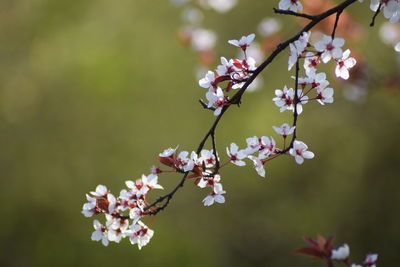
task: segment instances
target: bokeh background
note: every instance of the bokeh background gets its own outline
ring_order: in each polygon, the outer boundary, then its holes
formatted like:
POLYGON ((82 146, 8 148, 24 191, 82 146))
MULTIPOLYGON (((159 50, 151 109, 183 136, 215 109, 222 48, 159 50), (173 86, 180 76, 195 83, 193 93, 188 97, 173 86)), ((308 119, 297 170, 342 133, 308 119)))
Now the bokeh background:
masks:
MULTIPOLYGON (((348 34, 347 46, 363 59, 364 73, 360 75, 365 90, 352 101, 345 97, 346 84, 330 76, 335 90, 335 103, 322 107, 315 103, 307 105, 299 123, 299 136, 316 153, 316 158, 299 167, 291 157, 278 158, 267 165, 267 179, 260 178, 250 166, 241 168, 233 166, 222 170, 223 183, 227 192, 225 204, 205 208, 201 202, 206 193, 189 183, 176 196, 167 210, 159 214, 151 224, 156 233, 150 244, 140 251, 126 240, 106 247, 90 240, 92 221, 80 213, 87 192, 104 183, 117 195, 125 180, 138 178, 156 163, 156 155, 166 148, 180 144, 181 149, 194 150, 213 119, 213 115, 201 108, 197 101, 204 96, 205 91, 196 84, 195 71, 199 58, 191 49, 181 44, 177 33, 182 24, 180 7, 176 8, 167 1, 127 0, 114 1, 98 0, 1 0, 0 5, 0 177, 1 220, 0 235, 0 266, 307 266, 322 266, 303 256, 296 255, 292 252, 303 245, 302 237, 335 234, 338 246, 345 242, 351 247, 352 261, 361 262, 367 252, 379 252, 379 266, 396 266, 399 261, 400 234, 399 153, 400 108, 399 81, 399 54, 381 40, 379 31, 384 19, 379 17, 375 28, 367 28, 372 14, 367 5, 356 4, 348 10, 358 27, 357 34, 348 34)), ((255 135, 275 135, 271 127, 291 120, 290 112, 280 113, 271 100, 275 89, 293 83, 287 70, 287 54, 283 53, 263 74, 264 83, 259 90, 245 95, 240 109, 233 107, 224 117, 217 132, 220 154, 231 141, 244 146, 244 138, 255 135)), ((204 25, 218 32, 216 55, 236 56, 236 50, 226 44, 226 40, 256 31, 258 23, 267 16, 273 16, 271 9, 275 1, 241 0, 230 12, 222 14, 209 9, 204 12, 204 25)), ((299 29, 299 20, 280 17, 284 27, 280 34, 284 40, 299 29)), ((168 189, 177 183, 181 176, 165 175, 159 181, 168 189)), ((333 74, 333 65, 325 69, 333 74)))

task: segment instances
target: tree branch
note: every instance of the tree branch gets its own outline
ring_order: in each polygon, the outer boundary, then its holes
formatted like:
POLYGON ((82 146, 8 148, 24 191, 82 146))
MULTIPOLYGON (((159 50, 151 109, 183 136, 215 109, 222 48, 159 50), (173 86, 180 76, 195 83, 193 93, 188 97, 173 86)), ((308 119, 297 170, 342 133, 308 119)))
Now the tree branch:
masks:
MULTIPOLYGON (((278 9, 274 9, 275 13, 292 15, 307 18, 311 20, 307 25, 292 37, 284 42, 280 43, 267 59, 257 68, 241 88, 235 93, 230 101, 230 104, 240 104, 242 96, 246 90, 254 80, 275 58, 278 55, 287 48, 289 44, 299 39, 303 32, 306 32, 310 30, 321 21, 334 14, 342 13, 346 8, 358 0, 346 0, 340 4, 318 15, 313 16, 299 13, 293 14, 296 12, 282 12, 278 9)), ((188 175, 187 171, 175 188, 169 193, 160 197, 155 201, 147 206, 145 209, 149 215, 154 215, 165 209, 176 192, 183 186, 188 175), (163 202, 164 202, 162 206, 156 206, 163 202)), ((196 152, 198 155, 204 147, 210 136, 213 141, 213 149, 215 146, 215 138, 214 133, 222 117, 231 105, 227 105, 222 108, 221 112, 217 117, 204 137, 201 141, 196 152)), ((293 125, 297 125, 297 104, 298 98, 297 94, 298 82, 298 74, 299 64, 297 60, 296 67, 295 108, 293 125)), ((280 153, 289 151, 293 144, 296 134, 294 133, 290 146, 280 153)))
POLYGON ((314 20, 316 16, 310 15, 303 13, 294 12, 289 10, 284 10, 275 8, 273 9, 276 14, 292 15, 293 16, 306 18, 310 20, 314 20))

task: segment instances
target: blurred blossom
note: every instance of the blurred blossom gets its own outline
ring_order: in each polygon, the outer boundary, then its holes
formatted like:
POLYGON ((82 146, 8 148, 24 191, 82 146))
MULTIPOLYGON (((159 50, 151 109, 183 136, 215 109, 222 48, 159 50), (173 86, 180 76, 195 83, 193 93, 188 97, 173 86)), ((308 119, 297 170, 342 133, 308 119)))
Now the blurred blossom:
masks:
POLYGON ((393 45, 400 41, 400 25, 396 24, 392 24, 388 22, 385 23, 384 22, 380 28, 380 36, 382 40, 384 43, 393 45))
POLYGON ((194 29, 192 33, 192 38, 191 40, 192 48, 197 51, 201 51, 210 50, 214 48, 217 38, 217 36, 214 31, 210 30, 207 30, 199 28, 200 29, 194 29))
POLYGON ((247 89, 246 92, 253 92, 257 91, 263 86, 264 82, 264 81, 261 77, 257 77, 250 85, 247 89))
POLYGON ((192 0, 171 0, 171 3, 176 6, 180 6, 185 4, 191 1, 192 0))
POLYGON ((282 26, 280 21, 276 19, 272 18, 264 18, 260 23, 258 26, 258 31, 261 36, 265 37, 273 34, 281 30, 282 26))
POLYGON ((262 62, 264 59, 264 53, 261 48, 259 44, 254 42, 247 48, 246 52, 247 56, 251 57, 257 62, 262 62))
POLYGON ((199 0, 200 5, 204 7, 205 8, 211 8, 217 11, 217 12, 224 13, 229 11, 237 4, 237 0, 199 0))
POLYGON ((182 13, 181 15, 183 20, 191 24, 197 24, 201 23, 204 17, 203 13, 198 9, 196 8, 186 8, 182 13))
POLYGON ((395 50, 396 52, 400 52, 400 42, 395 45, 395 50))
POLYGON ((343 89, 343 95, 347 100, 355 102, 360 102, 360 103, 365 101, 367 93, 367 89, 365 87, 353 84, 347 84, 343 89))

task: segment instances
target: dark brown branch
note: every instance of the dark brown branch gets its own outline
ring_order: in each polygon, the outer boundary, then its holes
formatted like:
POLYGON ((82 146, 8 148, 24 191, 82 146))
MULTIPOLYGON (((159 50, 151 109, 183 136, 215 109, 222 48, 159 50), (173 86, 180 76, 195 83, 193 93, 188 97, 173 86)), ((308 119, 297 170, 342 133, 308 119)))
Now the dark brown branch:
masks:
MULTIPOLYGON (((299 39, 303 32, 307 32, 320 22, 330 16, 339 12, 341 12, 349 6, 359 0, 346 0, 335 7, 313 17, 307 25, 291 38, 284 42, 279 44, 276 48, 266 60, 254 71, 252 76, 247 80, 240 90, 238 90, 231 100, 229 104, 240 104, 242 96, 246 90, 254 80, 275 58, 278 55, 287 48, 289 44, 299 39)), ((145 209, 149 215, 154 215, 165 209, 176 192, 183 186, 188 175, 188 171, 182 178, 176 187, 169 193, 160 197, 155 201, 146 207, 145 209), (165 203, 161 206, 156 206, 163 202, 165 203)), ((227 105, 222 108, 221 113, 217 117, 200 143, 196 152, 198 155, 204 147, 206 142, 215 132, 215 130, 224 114, 228 110, 231 105, 227 105)), ((286 150, 286 153, 292 147, 292 143, 286 150)), ((297 118, 295 118, 293 123, 297 123, 297 118)))
POLYGON ((382 4, 382 2, 380 2, 378 7, 374 15, 370 24, 370 27, 373 27, 375 24, 376 17, 377 17, 381 10, 382 4))
POLYGON ((335 21, 334 26, 331 37, 332 37, 333 40, 335 38, 336 30, 338 26, 338 21, 339 23, 340 16, 342 13, 342 11, 340 11, 336 13, 336 17, 335 21))
POLYGON ((315 16, 311 15, 310 15, 303 13, 294 12, 289 10, 285 10, 274 8, 274 12, 277 14, 291 15, 293 16, 306 18, 310 20, 316 19, 315 18, 315 16))

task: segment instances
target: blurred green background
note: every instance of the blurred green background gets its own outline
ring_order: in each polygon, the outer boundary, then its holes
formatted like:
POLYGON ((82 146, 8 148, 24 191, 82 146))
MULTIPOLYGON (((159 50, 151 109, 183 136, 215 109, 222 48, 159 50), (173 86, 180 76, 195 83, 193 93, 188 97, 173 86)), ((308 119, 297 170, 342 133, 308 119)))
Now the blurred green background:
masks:
MULTIPOLYGON (((316 158, 299 167, 291 157, 280 158, 267 165, 267 179, 260 178, 250 166, 242 168, 232 166, 223 170, 222 181, 227 192, 225 205, 203 207, 201 201, 207 193, 189 183, 176 195, 168 209, 157 216, 151 226, 156 232, 150 244, 140 251, 126 240, 119 244, 112 243, 108 248, 90 240, 93 218, 86 218, 80 213, 86 194, 98 184, 105 184, 117 195, 125 180, 139 177, 157 163, 155 156, 164 149, 179 144, 182 149, 194 150, 213 119, 213 115, 201 108, 197 101, 204 93, 194 77, 194 66, 198 63, 192 51, 180 45, 175 34, 180 25, 180 10, 172 7, 168 1, 125 0, 115 1, 97 0, 1 0, 0 5, 0 197, 1 201, 0 266, 290 266, 322 266, 292 252, 303 245, 302 237, 336 234, 338 246, 345 242, 351 247, 352 261, 361 262, 367 252, 379 252, 380 267, 398 265, 400 241, 399 146, 400 115, 398 90, 388 90, 378 82, 369 82, 366 100, 356 103, 345 100, 341 91, 342 84, 335 83, 335 103, 322 108, 316 104, 308 104, 299 123, 299 136, 316 153, 316 158)), ((220 154, 231 141, 243 146, 245 137, 256 135, 274 135, 271 126, 291 121, 290 112, 280 113, 271 100, 275 89, 292 82, 287 71, 287 54, 283 52, 263 75, 265 83, 260 91, 245 95, 241 109, 233 107, 223 119, 217 132, 220 154)), ((254 31, 261 19, 271 14, 272 1, 245 0, 224 16, 210 11, 206 13, 206 26, 219 32, 217 54, 232 57, 236 52, 225 41, 254 31)), ((393 49, 382 43, 378 36, 379 28, 365 29, 363 40, 347 44, 356 48, 368 64, 370 73, 382 77, 398 73, 399 69, 393 49)), ((349 8, 358 22, 367 26, 372 14, 366 5, 349 8)), ((292 18, 282 18, 285 22, 284 37, 288 37, 298 29, 292 18)), ((159 181, 168 189, 176 184, 181 176, 165 175, 159 181)))

